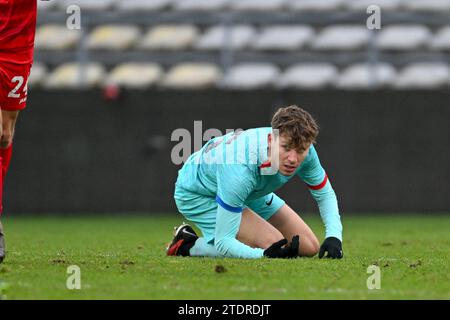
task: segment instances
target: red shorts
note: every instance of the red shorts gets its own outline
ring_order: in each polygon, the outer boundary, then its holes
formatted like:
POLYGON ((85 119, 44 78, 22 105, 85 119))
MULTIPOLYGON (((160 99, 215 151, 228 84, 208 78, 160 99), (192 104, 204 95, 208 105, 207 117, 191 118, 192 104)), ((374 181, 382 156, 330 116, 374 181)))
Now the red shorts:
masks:
POLYGON ((32 64, 31 63, 23 64, 16 64, 3 61, 0 61, 0 109, 11 111, 21 110, 26 107, 27 95, 27 84, 32 64))

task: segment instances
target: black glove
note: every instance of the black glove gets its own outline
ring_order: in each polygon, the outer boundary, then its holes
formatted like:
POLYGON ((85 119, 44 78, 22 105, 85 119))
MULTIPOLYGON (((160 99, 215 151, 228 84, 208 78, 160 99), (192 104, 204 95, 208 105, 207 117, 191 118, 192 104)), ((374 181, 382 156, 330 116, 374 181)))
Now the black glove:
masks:
POLYGON ((284 239, 283 239, 273 244, 268 248, 264 251, 264 256, 268 257, 269 258, 293 258, 298 257, 299 243, 299 236, 297 235, 293 237, 290 245, 286 245, 288 240, 284 239))
POLYGON ((326 238, 322 245, 321 245, 319 254, 319 258, 323 258, 326 251, 328 253, 326 257, 326 258, 341 259, 343 256, 342 246, 342 242, 338 239, 334 237, 330 237, 326 238))

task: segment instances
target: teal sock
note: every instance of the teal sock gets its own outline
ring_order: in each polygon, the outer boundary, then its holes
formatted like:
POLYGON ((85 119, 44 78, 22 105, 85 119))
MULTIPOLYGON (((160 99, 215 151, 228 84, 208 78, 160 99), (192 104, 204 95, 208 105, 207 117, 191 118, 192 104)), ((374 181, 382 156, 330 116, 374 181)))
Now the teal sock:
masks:
POLYGON ((198 256, 211 257, 215 257, 222 256, 215 248, 213 244, 208 244, 205 239, 201 237, 197 239, 194 245, 190 250, 190 256, 198 256))

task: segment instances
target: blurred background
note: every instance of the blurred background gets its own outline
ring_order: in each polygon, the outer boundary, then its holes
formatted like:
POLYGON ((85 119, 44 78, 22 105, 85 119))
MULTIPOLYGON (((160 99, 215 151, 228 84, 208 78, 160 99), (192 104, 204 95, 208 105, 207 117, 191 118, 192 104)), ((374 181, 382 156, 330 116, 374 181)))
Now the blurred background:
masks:
MULTIPOLYGON (((181 141, 195 150, 203 142, 203 132, 212 127, 220 130, 268 126, 273 112, 280 106, 296 104, 311 112, 322 126, 316 149, 337 193, 342 213, 405 212, 412 213, 450 212, 450 129, 450 0, 134 0, 39 1, 34 64, 30 78, 28 106, 21 114, 17 125, 13 159, 5 190, 5 211, 16 213, 118 213, 122 212, 175 213, 176 209, 172 196, 177 172, 182 166, 173 162, 173 154, 181 141), (380 7, 380 28, 371 30, 366 26, 375 12, 366 12, 371 4, 380 7), (71 29, 67 24, 75 12, 71 4, 80 7, 80 28, 71 29), (189 142, 171 134, 181 127, 192 133, 189 142), (194 129, 194 121, 202 121, 201 128, 194 129)), ((317 208, 303 183, 298 180, 287 185, 278 193, 299 212, 316 212, 317 208)))

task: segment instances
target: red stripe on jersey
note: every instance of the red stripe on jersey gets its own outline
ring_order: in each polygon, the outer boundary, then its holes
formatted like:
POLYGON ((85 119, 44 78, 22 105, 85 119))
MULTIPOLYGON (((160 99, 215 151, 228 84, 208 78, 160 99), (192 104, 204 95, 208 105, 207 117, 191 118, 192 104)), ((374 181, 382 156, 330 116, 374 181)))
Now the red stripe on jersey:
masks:
POLYGON ((328 177, 326 173, 325 176, 323 180, 320 184, 314 186, 312 185, 307 184, 308 187, 313 190, 318 190, 324 187, 328 180, 328 177))
POLYGON ((269 161, 265 161, 267 162, 262 163, 260 167, 260 168, 264 168, 271 167, 271 162, 269 161))

